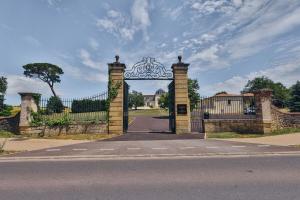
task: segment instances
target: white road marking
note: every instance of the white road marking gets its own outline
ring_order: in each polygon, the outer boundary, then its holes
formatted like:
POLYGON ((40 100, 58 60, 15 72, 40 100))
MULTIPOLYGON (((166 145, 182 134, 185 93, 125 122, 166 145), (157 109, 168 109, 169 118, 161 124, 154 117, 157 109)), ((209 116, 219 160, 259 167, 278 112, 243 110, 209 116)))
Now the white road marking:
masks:
POLYGON ((142 148, 126 148, 129 150, 140 150, 142 148))
POLYGON ((112 151, 116 149, 112 148, 105 148, 107 149, 102 148, 104 149, 99 149, 97 150, 104 151, 112 151))
POLYGON ((56 151, 60 151, 62 149, 48 149, 45 151, 51 152, 56 151))
POLYGON ((87 149, 81 148, 83 149, 71 149, 74 151, 85 151, 89 149, 87 149))
POLYGON ((230 147, 237 148, 243 148, 247 146, 232 146, 230 147))
POLYGON ((259 147, 270 147, 270 145, 256 145, 259 147))
POLYGON ((158 147, 156 148, 151 148, 154 150, 165 150, 169 148, 164 147, 158 147))
POLYGON ((197 147, 195 147, 182 147, 179 149, 193 149, 197 147))
POLYGON ((216 146, 208 146, 205 148, 212 149, 216 149, 220 147, 216 146))

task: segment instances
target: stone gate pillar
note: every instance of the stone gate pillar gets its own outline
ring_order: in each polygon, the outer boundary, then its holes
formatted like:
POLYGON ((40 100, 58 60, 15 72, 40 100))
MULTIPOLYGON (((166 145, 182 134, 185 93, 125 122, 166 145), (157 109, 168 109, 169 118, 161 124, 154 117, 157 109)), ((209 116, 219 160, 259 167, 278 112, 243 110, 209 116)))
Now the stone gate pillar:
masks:
POLYGON ((272 90, 268 89, 261 89, 263 90, 258 90, 254 92, 255 97, 256 113, 256 117, 260 133, 267 133, 271 132, 272 116, 271 112, 272 98, 272 90))
POLYGON ((189 64, 181 62, 182 57, 178 55, 178 63, 173 64, 172 67, 174 77, 175 93, 175 121, 176 131, 175 129, 176 134, 190 133, 191 131, 190 118, 190 104, 188 94, 188 74, 187 76, 188 68, 189 64))
POLYGON ((109 113, 108 132, 110 134, 122 134, 123 132, 123 110, 124 112, 123 103, 124 99, 123 98, 124 76, 124 71, 126 67, 125 64, 119 62, 119 56, 116 56, 116 61, 108 64, 108 69, 109 77, 111 80, 113 85, 114 84, 120 83, 121 86, 118 90, 118 94, 116 98, 111 101, 109 108, 109 113))
POLYGON ((20 131, 22 131, 22 127, 26 127, 30 126, 31 118, 31 113, 33 112, 37 112, 38 110, 38 106, 35 101, 33 97, 37 93, 19 93, 21 97, 21 105, 20 120, 19 125, 20 131))

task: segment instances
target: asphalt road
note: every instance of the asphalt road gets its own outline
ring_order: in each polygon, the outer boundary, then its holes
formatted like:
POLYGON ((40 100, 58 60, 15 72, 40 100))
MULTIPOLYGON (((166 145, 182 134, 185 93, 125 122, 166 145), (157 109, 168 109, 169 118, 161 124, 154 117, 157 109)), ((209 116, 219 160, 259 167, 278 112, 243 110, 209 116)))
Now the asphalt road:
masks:
POLYGON ((203 155, 226 154, 254 154, 287 153, 300 153, 300 148, 292 147, 286 147, 267 145, 235 142, 216 140, 188 139, 171 139, 167 140, 163 139, 164 140, 154 140, 120 141, 99 141, 65 146, 61 147, 51 148, 27 152, 19 153, 7 156, 5 157, 45 157, 49 156, 53 157, 66 156, 75 156, 86 157, 93 156, 118 157, 139 156, 150 157, 157 156, 180 156, 203 155))
POLYGON ((33 200, 37 199, 50 200, 68 199, 77 200, 109 200, 114 199, 123 200, 132 200, 169 199, 176 200, 182 199, 197 200, 201 199, 208 200, 299 200, 300 194, 300 156, 278 156, 274 157, 198 158, 151 159, 117 160, 54 161, 30 162, 0 162, 0 200, 33 200))

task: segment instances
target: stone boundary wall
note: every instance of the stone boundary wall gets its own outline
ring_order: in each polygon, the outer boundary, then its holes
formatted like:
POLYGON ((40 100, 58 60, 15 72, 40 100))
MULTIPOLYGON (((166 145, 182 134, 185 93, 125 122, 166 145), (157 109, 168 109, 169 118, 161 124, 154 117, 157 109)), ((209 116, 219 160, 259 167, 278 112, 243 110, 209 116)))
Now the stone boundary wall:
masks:
POLYGON ((260 122, 255 119, 205 119, 204 122, 205 132, 207 133, 226 132, 230 132, 249 133, 257 133, 261 131, 262 125, 260 122))
POLYGON ((65 135, 76 134, 107 134, 107 124, 69 124, 71 125, 53 127, 45 126, 41 126, 35 127, 31 126, 27 127, 20 127, 20 132, 22 135, 35 136, 41 136, 39 137, 46 136, 44 137, 51 136, 65 135))
POLYGON ((0 120, 0 130, 8 131, 13 133, 18 134, 19 132, 19 126, 20 116, 20 112, 18 113, 14 116, 10 117, 1 117, 0 120))
POLYGON ((271 110, 272 118, 272 130, 276 130, 286 128, 300 128, 300 112, 291 113, 287 113, 280 111, 277 107, 273 106, 272 106, 271 110))

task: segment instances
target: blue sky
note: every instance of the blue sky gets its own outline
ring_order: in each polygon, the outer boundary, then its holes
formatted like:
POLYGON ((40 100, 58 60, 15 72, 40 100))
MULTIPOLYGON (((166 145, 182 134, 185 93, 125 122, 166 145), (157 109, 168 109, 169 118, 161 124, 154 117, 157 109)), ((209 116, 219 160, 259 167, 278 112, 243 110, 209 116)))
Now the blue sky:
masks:
MULTIPOLYGON (((105 91, 107 86, 107 63, 112 62, 116 54, 120 54, 120 60, 126 64, 128 68, 145 56, 154 57, 168 68, 176 61, 179 54, 183 55, 183 61, 190 63, 189 76, 199 81, 201 95, 210 95, 223 90, 233 93, 239 93, 248 80, 258 76, 266 75, 275 81, 280 81, 287 86, 293 85, 300 76, 300 0, 294 0, 146 0, 28 0, 24 1, 14 0, 0 0, 0 74, 8 77, 9 87, 7 94, 7 102, 13 104, 19 104, 18 92, 41 92, 45 97, 51 94, 47 85, 37 80, 28 79, 23 76, 22 66, 28 63, 39 62, 47 62, 58 65, 65 71, 61 84, 55 86, 60 96, 69 98, 74 97, 84 97, 105 91)), ((131 88, 149 95, 159 88, 166 89, 168 82, 164 81, 129 81, 131 88)))

